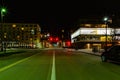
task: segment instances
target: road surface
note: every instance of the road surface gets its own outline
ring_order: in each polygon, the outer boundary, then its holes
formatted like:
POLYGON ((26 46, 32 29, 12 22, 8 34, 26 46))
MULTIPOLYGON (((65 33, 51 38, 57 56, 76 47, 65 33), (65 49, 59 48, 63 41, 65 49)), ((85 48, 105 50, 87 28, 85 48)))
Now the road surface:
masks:
MULTIPOLYGON (((15 55, 14 56, 14 57, 0 58, 0 62, 3 64, 0 64, 1 68, 0 66, 0 80, 120 80, 120 65, 108 62, 109 63, 105 63, 101 62, 101 60, 99 56, 96 56, 79 52, 74 51, 70 51, 62 49, 48 49, 44 50, 40 50, 36 51, 33 50, 29 51, 30 55, 31 53, 32 55, 27 56, 23 54, 28 54, 28 52, 22 53, 22 59, 21 56, 15 55)), ((18 54, 20 55, 20 53, 18 54)), ((11 56, 13 56, 12 54, 11 56)))

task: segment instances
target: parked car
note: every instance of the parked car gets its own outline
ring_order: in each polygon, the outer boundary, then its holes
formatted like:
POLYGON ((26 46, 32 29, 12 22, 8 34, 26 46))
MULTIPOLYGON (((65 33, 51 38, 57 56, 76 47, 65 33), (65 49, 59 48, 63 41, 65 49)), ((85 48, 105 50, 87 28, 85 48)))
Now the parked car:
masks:
POLYGON ((112 61, 120 63, 120 45, 115 45, 113 46, 108 49, 106 50, 108 51, 104 51, 101 55, 101 58, 102 62, 112 61))

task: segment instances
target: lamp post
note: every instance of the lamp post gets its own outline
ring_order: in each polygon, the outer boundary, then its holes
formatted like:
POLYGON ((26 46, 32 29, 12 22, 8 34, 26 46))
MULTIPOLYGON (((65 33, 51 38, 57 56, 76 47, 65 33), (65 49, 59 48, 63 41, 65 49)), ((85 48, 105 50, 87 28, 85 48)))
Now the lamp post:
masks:
MULTIPOLYGON (((7 8, 1 8, 1 27, 3 31, 3 18, 6 12, 7 12, 6 9, 7 8)), ((1 36, 1 50, 2 52, 4 47, 5 49, 5 53, 6 51, 6 45, 4 45, 2 41, 3 41, 3 35, 4 37, 3 32, 2 30, 1 33, 2 31, 1 36)))
POLYGON ((1 22, 3 22, 3 17, 5 14, 3 13, 6 13, 6 8, 1 8, 1 22))
POLYGON ((105 42, 105 51, 107 51, 107 31, 108 23, 107 25, 108 19, 108 17, 104 17, 105 26, 106 30, 106 32, 105 37, 106 35, 105 42))

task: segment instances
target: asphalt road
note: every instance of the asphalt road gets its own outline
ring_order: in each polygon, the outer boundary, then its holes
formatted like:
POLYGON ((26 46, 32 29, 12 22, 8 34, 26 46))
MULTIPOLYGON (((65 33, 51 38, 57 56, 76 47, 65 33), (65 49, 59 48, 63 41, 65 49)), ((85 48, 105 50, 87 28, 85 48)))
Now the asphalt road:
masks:
MULTIPOLYGON (((30 51, 29 52, 31 55, 28 56, 22 54, 22 56, 27 56, 20 58, 20 56, 15 56, 11 58, 8 58, 0 59, 0 62, 5 62, 1 64, 6 66, 1 67, 0 70, 0 80, 120 80, 120 65, 112 63, 105 63, 101 62, 100 58, 101 57, 92 55, 79 52, 73 51, 67 51, 63 49, 53 49, 47 50, 48 49, 40 51, 35 52, 34 50, 30 51), (36 53, 36 54, 32 54, 34 53, 36 53), (15 59, 18 58, 20 59, 15 59), (12 59, 12 63, 11 61, 12 59)), ((26 51, 24 54, 29 54, 26 51)))

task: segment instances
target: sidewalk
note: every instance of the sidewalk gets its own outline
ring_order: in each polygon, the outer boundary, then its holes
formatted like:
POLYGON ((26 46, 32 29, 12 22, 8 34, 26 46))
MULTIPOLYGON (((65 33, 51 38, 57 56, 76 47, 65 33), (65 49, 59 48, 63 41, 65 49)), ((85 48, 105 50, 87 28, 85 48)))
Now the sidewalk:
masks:
POLYGON ((80 49, 76 50, 72 48, 64 48, 68 51, 74 51, 81 52, 93 55, 100 56, 104 50, 105 49, 101 49, 97 52, 93 52, 92 49, 80 49))
POLYGON ((6 51, 0 51, 0 55, 8 54, 15 53, 19 53, 25 51, 21 49, 11 48, 7 48, 6 51))
POLYGON ((78 51, 90 54, 98 56, 102 55, 100 54, 105 50, 102 49, 98 52, 92 52, 92 49, 79 49, 76 51, 78 51))

